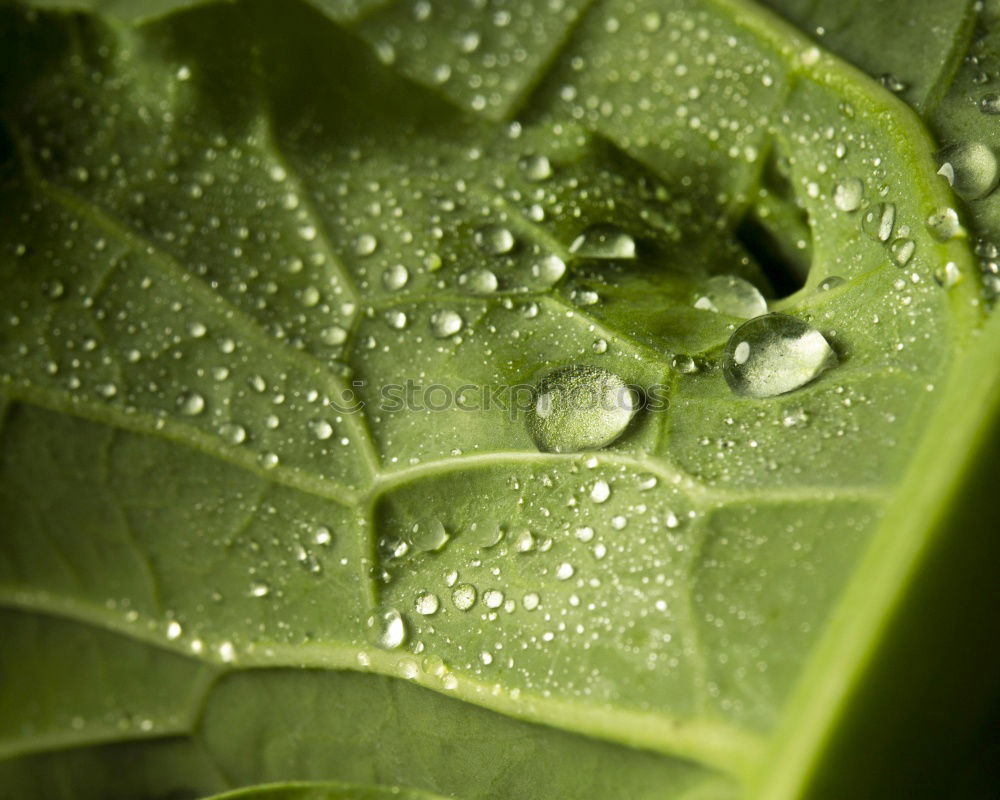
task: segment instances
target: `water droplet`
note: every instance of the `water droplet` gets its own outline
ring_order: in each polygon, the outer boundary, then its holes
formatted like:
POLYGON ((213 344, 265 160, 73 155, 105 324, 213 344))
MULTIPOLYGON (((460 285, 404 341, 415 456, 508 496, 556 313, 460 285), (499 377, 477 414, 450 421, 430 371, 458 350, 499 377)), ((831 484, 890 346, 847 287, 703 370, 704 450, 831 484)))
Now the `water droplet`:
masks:
POLYGON ((408 317, 404 311, 396 309, 390 309, 385 314, 385 320, 390 327, 397 330, 402 330, 406 328, 408 321, 408 317))
POLYGON ((398 610, 390 607, 376 610, 367 620, 368 637, 372 644, 382 649, 390 650, 398 648, 403 644, 406 638, 406 623, 398 610))
POLYGON ((821 333, 800 319, 782 314, 772 313, 754 319, 740 326, 728 340, 723 357, 723 373, 728 384, 734 393, 754 397, 770 397, 792 391, 806 385, 826 369, 837 363, 837 356, 821 333))
POLYGON ((521 529, 514 534, 514 548, 517 553, 526 553, 534 551, 536 547, 536 540, 534 534, 528 529, 521 529))
POLYGON ((309 423, 309 426, 314 436, 319 440, 324 441, 330 438, 334 432, 333 426, 326 420, 319 419, 321 420, 314 420, 309 423))
POLYGON ((464 324, 463 320, 459 314, 452 310, 448 309, 444 309, 436 312, 432 315, 430 322, 433 335, 438 338, 447 338, 459 332, 462 328, 464 324))
POLYGON ((879 78, 880 83, 889 90, 895 93, 900 93, 906 90, 909 85, 897 77, 889 73, 883 73, 879 78))
POLYGON ((925 222, 927 228, 935 238, 941 241, 946 241, 958 235, 962 230, 957 213, 953 208, 943 207, 928 216, 925 222))
POLYGON ((863 217, 862 227, 869 237, 877 241, 888 241, 894 228, 896 207, 891 203, 879 203, 868 210, 863 217))
POLYGON ((635 394, 618 375, 601 368, 583 365, 576 365, 557 370, 544 378, 538 385, 535 406, 527 415, 527 430, 540 450, 547 452, 570 452, 605 447, 617 439, 625 430, 634 413, 637 404, 635 394))
POLYGON ((272 452, 263 452, 258 457, 258 461, 263 468, 268 469, 273 469, 277 467, 280 462, 279 456, 272 452))
POLYGON ((635 259, 637 254, 636 243, 632 236, 616 225, 608 223, 598 223, 588 227, 573 241, 570 247, 570 252, 583 258, 600 259, 635 259))
POLYGON ((189 391, 181 394, 177 400, 177 405, 182 414, 189 416, 195 416, 201 414, 205 409, 205 401, 202 395, 196 392, 189 391))
POLYGON ((502 255, 512 251, 516 243, 513 234, 506 228, 500 225, 486 225, 476 230, 474 234, 474 240, 477 246, 485 252, 494 255, 502 255))
POLYGON ((979 108, 982 113, 990 115, 1000 115, 1000 94, 992 92, 983 95, 979 101, 979 108))
POLYGON ((384 287, 391 292, 402 288, 407 284, 409 277, 409 272, 406 267, 400 264, 396 264, 387 268, 382 274, 382 282, 384 287))
POLYGON ((598 479, 593 485, 590 492, 590 497, 592 501, 599 504, 604 502, 610 497, 611 491, 609 484, 604 479, 598 479))
POLYGON ((494 589, 490 589, 483 593, 483 602, 489 609, 497 609, 504 603, 504 595, 501 591, 494 589))
POLYGON ((476 268, 463 273, 459 278, 459 285, 476 294, 490 294, 496 291, 499 285, 496 274, 490 270, 485 268, 476 268))
POLYGON ((483 549, 488 549, 494 547, 502 541, 506 532, 504 526, 491 522, 480 522, 474 524, 472 539, 476 547, 483 549))
POLYGON ((837 182, 834 188, 833 195, 834 206, 840 210, 846 212, 852 212, 856 210, 860 207, 864 191, 864 184, 862 180, 852 177, 837 182))
POLYGON ((440 605, 439 597, 435 594, 430 592, 422 592, 417 597, 415 601, 415 608, 416 612, 424 616, 430 616, 438 612, 440 605))
POLYGON ((818 291, 828 291, 844 284, 845 280, 839 276, 829 276, 821 281, 817 286, 818 291))
POLYGON ((749 319, 767 313, 767 301, 754 285, 739 277, 719 274, 706 280, 694 304, 695 308, 712 311, 734 317, 749 319))
POLYGON ((268 596, 270 593, 270 587, 265 581, 256 581, 251 584, 250 593, 251 596, 257 598, 262 598, 268 596))
POLYGON ((456 608, 462 611, 467 611, 475 604, 477 597, 477 590, 473 585, 467 583, 456 586, 452 593, 452 601, 456 608))
POLYGON ((54 300, 63 297, 65 290, 64 284, 60 280, 57 279, 43 283, 43 291, 46 297, 54 300))
POLYGON ((354 250, 356 255, 364 257, 375 252, 378 246, 378 242, 375 236, 366 233, 360 235, 355 242, 354 250))
POLYGON ((564 261, 554 254, 550 254, 532 266, 532 274, 542 282, 547 285, 552 285, 559 281, 565 273, 566 269, 566 265, 564 261))
POLYGON ((552 176, 553 172, 551 164, 547 156, 540 154, 528 154, 521 158, 518 163, 519 167, 526 178, 530 181, 538 182, 546 180, 552 176))
POLYGON ((683 354, 676 354, 671 359, 671 365, 673 369, 682 374, 693 374, 699 372, 699 366, 696 360, 689 355, 683 354))
POLYGON ((219 435, 227 442, 231 444, 241 444, 247 440, 247 432, 243 425, 232 422, 225 422, 220 425, 218 429, 219 435))
POLYGON ((948 289, 957 284, 961 280, 962 275, 956 263, 952 262, 947 262, 944 266, 935 271, 934 276, 936 282, 944 288, 948 289))
POLYGON ((964 199, 973 200, 982 198, 990 194, 997 186, 1000 179, 1000 170, 995 153, 988 145, 980 142, 972 142, 952 146, 941 153, 941 157, 945 159, 942 169, 949 167, 945 174, 957 194, 964 199))
POLYGON ((449 541, 450 536, 445 527, 438 519, 431 519, 424 522, 414 524, 408 536, 409 542, 417 552, 432 552, 440 550, 449 541))
POLYGON ((315 544, 322 546, 328 546, 332 541, 332 532, 330 528, 322 524, 315 529, 313 537, 315 544))
POLYGON ((913 239, 902 237, 894 240, 890 246, 890 253, 895 263, 900 267, 904 266, 911 260, 916 248, 916 244, 913 239))
POLYGON ((575 573, 575 569, 571 563, 563 562, 557 566, 555 575, 558 580, 569 580, 575 573))
POLYGON ((338 325, 334 325, 326 328, 320 333, 324 343, 333 346, 343 344, 346 340, 349 332, 344 328, 338 325))
POLYGON ((167 624, 166 633, 167 639, 172 641, 177 639, 183 634, 182 626, 176 620, 172 620, 167 624))

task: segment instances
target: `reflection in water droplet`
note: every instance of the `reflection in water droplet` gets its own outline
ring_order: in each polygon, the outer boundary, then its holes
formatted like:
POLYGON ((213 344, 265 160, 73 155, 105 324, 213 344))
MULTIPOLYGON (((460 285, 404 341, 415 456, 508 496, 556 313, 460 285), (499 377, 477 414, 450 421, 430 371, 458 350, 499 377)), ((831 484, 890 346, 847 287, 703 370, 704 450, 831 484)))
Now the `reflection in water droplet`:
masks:
POLYGON ((487 225, 476 230, 474 234, 474 240, 477 246, 485 252, 495 255, 505 254, 512 251, 516 243, 513 235, 509 229, 499 225, 487 225))
POLYGON ((527 430, 540 450, 547 452, 571 452, 604 447, 610 444, 623 433, 635 411, 637 400, 633 391, 615 374, 601 368, 583 365, 578 365, 560 369, 546 376, 538 385, 535 405, 527 415, 527 430))
POLYGON ((833 195, 834 205, 840 210, 846 212, 851 212, 856 210, 860 207, 864 190, 864 184, 860 179, 851 177, 840 181, 835 185, 833 195))
POLYGON ((400 612, 390 607, 376 610, 367 620, 367 630, 369 641, 377 647, 388 650, 399 648, 404 642, 406 638, 406 627, 405 622, 400 612))
POLYGON ((864 215, 862 225, 863 229, 872 239, 883 242, 888 241, 894 228, 896 207, 891 203, 880 203, 868 210, 864 215))
POLYGON ((632 236, 616 225, 608 223, 598 223, 588 227, 574 240, 570 247, 570 252, 583 258, 602 259, 635 259, 637 254, 636 243, 632 236))
POLYGON ((733 393, 755 397, 770 397, 792 391, 809 383, 824 371, 837 363, 837 356, 821 333, 800 319, 782 314, 772 313, 749 321, 735 331, 726 345, 722 365, 725 378, 733 393))
POLYGON ((767 301, 754 285, 739 277, 719 274, 706 280, 694 303, 694 307, 744 319, 749 319, 767 313, 767 301))

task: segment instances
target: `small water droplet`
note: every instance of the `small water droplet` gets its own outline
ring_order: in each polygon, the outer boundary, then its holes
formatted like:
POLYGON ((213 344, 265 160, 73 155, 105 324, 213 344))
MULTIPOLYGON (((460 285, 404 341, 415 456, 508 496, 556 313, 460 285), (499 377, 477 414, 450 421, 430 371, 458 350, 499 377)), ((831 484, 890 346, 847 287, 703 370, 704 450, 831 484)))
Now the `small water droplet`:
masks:
POLYGON ((636 243, 633 237, 621 228, 616 225, 608 223, 599 223, 587 227, 572 243, 569 249, 571 253, 584 258, 599 259, 635 259, 637 255, 636 243))
POLYGON ((472 608, 476 601, 478 593, 475 587, 470 584, 466 583, 456 586, 452 593, 452 601, 456 608, 462 611, 466 611, 472 608))
POLYGON ((818 291, 828 291, 844 284, 845 280, 839 276, 829 276, 821 281, 817 286, 818 291))
POLYGON ((251 584, 250 593, 251 596, 257 598, 262 598, 268 596, 270 593, 270 587, 265 581, 256 581, 251 584))
POLYGON ((558 580, 567 580, 573 577, 575 573, 575 569, 571 563, 563 562, 558 565, 556 569, 555 576, 558 580))
POLYGON ((538 385, 535 404, 527 416, 528 432, 542 452, 573 452, 604 447, 616 440, 625 430, 635 411, 637 403, 634 392, 615 374, 602 368, 583 365, 577 365, 557 370, 544 378, 538 385))
POLYGON ((375 252, 378 246, 378 241, 375 236, 367 233, 360 235, 355 242, 354 250, 355 254, 362 257, 370 255, 375 252))
POLYGON ((326 420, 320 419, 318 420, 314 420, 309 423, 309 426, 314 436, 319 440, 324 441, 330 438, 334 432, 334 427, 326 420))
POLYGON ((911 259, 916 249, 916 245, 915 241, 909 238, 902 237, 894 240, 890 246, 890 253, 895 263, 901 267, 906 265, 911 259))
POLYGON ((889 90, 895 93, 900 93, 906 90, 909 85, 897 77, 889 73, 883 73, 879 78, 880 83, 889 90))
POLYGON ((611 491, 609 484, 604 479, 598 479, 593 485, 590 492, 590 499, 594 502, 599 504, 605 502, 610 497, 611 491))
POLYGON ((436 594, 429 592, 422 592, 417 597, 415 601, 415 608, 416 612, 424 616, 430 616, 436 614, 440 607, 440 601, 436 594))
POLYGON ((463 273, 459 278, 459 285, 476 294, 492 294, 498 289, 499 283, 496 274, 490 270, 485 268, 476 268, 463 273))
POLYGON ((504 593, 495 589, 491 589, 484 592, 483 597, 483 602, 486 607, 492 609, 496 609, 503 605, 504 599, 504 593))
POLYGON ((694 303, 695 308, 716 312, 739 318, 748 319, 767 313, 767 301, 754 285, 739 277, 727 275, 717 275, 706 280, 694 303))
POLYGON ((332 325, 322 330, 321 337, 325 344, 335 346, 342 344, 346 341, 349 332, 344 328, 338 325, 332 325))
POLYGON ((949 207, 943 207, 930 214, 925 221, 926 226, 932 235, 940 241, 946 241, 955 237, 962 231, 961 225, 956 210, 949 207))
POLYGON ((177 639, 183 634, 182 626, 176 620, 172 620, 167 624, 166 633, 167 639, 172 641, 177 639))
POLYGON ((432 334, 438 338, 447 338, 459 332, 462 328, 464 324, 463 320, 459 314, 452 310, 448 309, 444 309, 438 311, 433 314, 430 321, 432 334))
POLYGON ((387 607, 375 611, 367 620, 367 629, 369 641, 380 649, 390 650, 399 648, 406 641, 406 624, 399 611, 391 607, 387 607))
POLYGON ((177 400, 177 405, 182 414, 189 416, 195 416, 201 414, 205 409, 206 404, 202 395, 193 391, 188 391, 181 394, 177 400))
POLYGON ((960 270, 955 262, 947 262, 943 267, 936 270, 934 274, 935 281, 944 288, 949 289, 958 283, 962 277, 960 270))
POLYGON ((547 156, 540 154, 528 154, 521 158, 518 163, 520 169, 526 178, 530 181, 538 182, 546 180, 552 176, 553 172, 550 161, 547 156))
POLYGON ((247 432, 243 425, 232 422, 225 422, 220 425, 218 429, 219 435, 227 442, 231 444, 241 444, 247 440, 247 432))
POLYGON ((979 101, 979 108, 982 113, 990 115, 1000 115, 1000 94, 993 92, 982 95, 979 101))
POLYGON ((387 290, 392 291, 398 290, 404 287, 407 283, 409 279, 409 272, 406 267, 401 264, 397 264, 387 268, 382 274, 382 281, 383 285, 387 290))
POLYGON ((864 182, 857 178, 851 177, 842 180, 836 183, 834 188, 833 195, 834 205, 840 210, 846 212, 852 212, 856 210, 860 207, 864 191, 864 182))
POLYGON ((564 261, 554 254, 550 254, 532 266, 532 275, 546 285, 553 285, 561 279, 566 271, 566 265, 564 261))
POLYGON ((474 240, 477 246, 485 252, 494 255, 501 255, 511 252, 516 244, 515 239, 510 230, 500 225, 486 225, 476 230, 474 234, 474 240))
POLYGON ((728 340, 723 357, 723 374, 733 393, 755 397, 770 397, 792 391, 809 383, 825 370, 837 364, 837 356, 821 333, 800 319, 782 314, 772 313, 752 320, 739 327, 728 340))

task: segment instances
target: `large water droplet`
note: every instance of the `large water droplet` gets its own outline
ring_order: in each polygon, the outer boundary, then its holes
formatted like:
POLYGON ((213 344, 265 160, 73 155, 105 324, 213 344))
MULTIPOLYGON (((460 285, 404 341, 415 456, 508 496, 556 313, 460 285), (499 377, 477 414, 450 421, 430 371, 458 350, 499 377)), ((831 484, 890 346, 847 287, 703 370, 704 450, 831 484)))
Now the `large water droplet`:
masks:
POLYGON ((596 259, 636 259, 637 252, 636 243, 632 236, 616 225, 608 223, 598 223, 588 227, 573 241, 570 247, 570 252, 581 257, 596 259))
POLYGON ((417 552, 431 552, 441 550, 451 537, 444 525, 436 518, 412 525, 408 538, 410 543, 417 552))
POLYGON ((189 391, 181 394, 177 400, 177 405, 182 414, 190 416, 195 416, 201 414, 205 409, 206 404, 203 395, 193 391, 189 391))
POLYGON ((740 326, 729 339, 723 357, 723 373, 730 388, 737 394, 756 397, 770 397, 792 391, 806 385, 826 369, 837 363, 837 356, 821 333, 800 319, 787 315, 772 313, 754 319, 740 326))
POLYGON ((694 303, 695 308, 712 311, 734 317, 749 319, 767 313, 767 301, 754 285, 739 277, 726 275, 712 276, 705 282, 694 303))
POLYGON ((535 406, 528 414, 527 423, 528 430, 539 449, 546 452, 571 452, 604 447, 616 440, 623 432, 634 414, 637 403, 634 393, 618 375, 601 368, 583 365, 576 365, 560 369, 548 375, 538 384, 535 406))
POLYGON ((555 255, 550 254, 532 266, 532 275, 547 285, 553 285, 562 278, 566 270, 566 264, 562 259, 555 255))
POLYGON ((895 263, 901 267, 906 265, 911 259, 916 249, 916 245, 913 239, 902 237, 894 240, 890 246, 890 253, 895 263))
POLYGON ((466 611, 472 608, 476 601, 478 593, 475 586, 466 583, 456 586, 452 593, 452 601, 456 608, 462 611, 466 611))
POLYGON ((989 146, 980 142, 972 142, 955 145, 941 153, 941 157, 944 161, 940 173, 948 178, 956 193, 963 198, 969 200, 980 199, 990 194, 997 186, 1000 179, 1000 171, 996 156, 989 146))
POLYGON ((895 205, 891 203, 879 203, 868 210, 863 217, 862 227, 869 237, 875 240, 884 242, 888 240, 892 234, 895 222, 895 205))
POLYGON ((390 607, 377 609, 367 620, 367 633, 370 642, 378 647, 388 650, 395 649, 401 646, 406 638, 406 626, 403 618, 399 611, 390 607))

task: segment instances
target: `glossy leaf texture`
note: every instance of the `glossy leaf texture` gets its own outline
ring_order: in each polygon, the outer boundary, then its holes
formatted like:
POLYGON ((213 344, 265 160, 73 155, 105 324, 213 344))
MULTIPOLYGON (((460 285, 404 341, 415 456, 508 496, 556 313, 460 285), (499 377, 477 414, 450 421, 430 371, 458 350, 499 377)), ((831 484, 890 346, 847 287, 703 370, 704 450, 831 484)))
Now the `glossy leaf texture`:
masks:
MULTIPOLYGON (((981 353, 987 296, 968 237, 949 223, 959 204, 937 172, 936 145, 904 102, 760 7, 733 0, 516 4, 478 10, 447 3, 241 1, 237 3, 44 3, 0 8, 2 256, 0 260, 0 390, 4 396, 0 455, 2 682, 9 711, 0 720, 0 788, 19 797, 188 797, 258 784, 333 781, 466 798, 713 798, 746 796, 769 784, 796 797, 823 758, 834 708, 852 695, 880 623, 906 593, 908 572, 892 573, 866 596, 863 580, 905 541, 917 560, 940 528, 902 512, 917 496, 943 509, 968 464, 928 456, 943 442, 964 453, 977 429, 950 436, 942 423, 961 397, 989 398, 997 376, 981 353), (807 385, 775 398, 734 395, 719 368, 726 342, 742 321, 698 303, 713 275, 754 283, 775 311, 804 320, 831 343, 837 363, 807 385), (651 400, 606 449, 539 453, 524 421, 523 390, 552 370, 577 364, 609 370, 651 400), (822 657, 848 607, 860 622, 835 674, 822 657), (784 751, 792 720, 807 718, 815 729, 784 751)), ((931 39, 947 64, 968 15, 960 8, 931 39)), ((919 75, 921 98, 936 97, 944 72, 919 75)), ((313 796, 293 787, 245 796, 313 796)))

